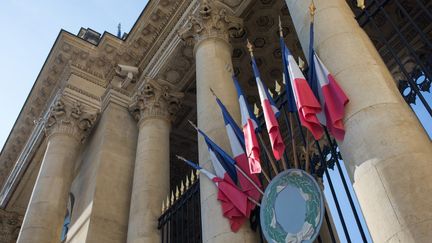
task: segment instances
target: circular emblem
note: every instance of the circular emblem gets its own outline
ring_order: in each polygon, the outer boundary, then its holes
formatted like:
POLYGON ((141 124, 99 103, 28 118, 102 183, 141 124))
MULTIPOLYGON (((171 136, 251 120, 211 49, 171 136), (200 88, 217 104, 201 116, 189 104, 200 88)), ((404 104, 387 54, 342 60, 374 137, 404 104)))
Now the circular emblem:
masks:
POLYGON ((313 242, 319 233, 323 218, 324 211, 323 198, 322 192, 318 184, 312 176, 302 170, 296 169, 290 169, 281 173, 274 178, 267 187, 261 203, 260 217, 261 227, 265 237, 269 243, 290 243, 313 242))

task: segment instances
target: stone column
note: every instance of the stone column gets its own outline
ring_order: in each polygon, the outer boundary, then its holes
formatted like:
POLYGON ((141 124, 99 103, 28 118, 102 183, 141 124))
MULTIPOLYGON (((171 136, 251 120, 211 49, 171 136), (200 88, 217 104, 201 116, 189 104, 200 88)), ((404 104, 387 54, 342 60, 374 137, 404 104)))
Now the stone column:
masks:
POLYGON ((93 125, 96 119, 96 111, 89 111, 78 102, 62 96, 56 103, 46 124, 47 138, 48 142, 47 147, 29 204, 24 219, 17 243, 58 243, 60 240, 62 228, 66 211, 68 197, 75 163, 81 144, 93 125))
MULTIPOLYGON (((344 120, 346 129, 345 140, 339 144, 345 162, 349 165, 354 187, 374 242, 429 242, 432 237, 432 147, 429 139, 413 113, 402 98, 391 75, 365 32, 359 26, 345 0, 315 0, 316 9, 315 20, 315 47, 322 60, 342 86, 350 99, 344 120)), ((309 40, 309 17, 308 6, 311 1, 297 0, 286 0, 294 24, 304 51, 307 55, 309 40)))
MULTIPOLYGON (((203 0, 196 14, 189 17, 189 22, 179 33, 182 39, 190 43, 195 43, 194 52, 196 64, 197 113, 198 126, 226 151, 230 151, 229 143, 226 134, 223 119, 209 88, 212 88, 221 99, 236 121, 240 121, 240 114, 236 91, 232 79, 232 48, 229 42, 230 35, 241 31, 242 20, 233 16, 233 12, 218 1, 207 1, 203 0)), ((217 199, 217 190, 214 184, 206 178, 201 178, 200 184, 202 230, 204 243, 215 242, 257 242, 258 238, 247 223, 237 233, 233 233, 230 229, 229 221, 223 217, 220 203, 217 199)), ((201 166, 213 171, 207 147, 203 139, 199 136, 199 162, 201 166)))
POLYGON ((169 162, 170 155, 169 144, 171 115, 177 110, 182 93, 174 92, 171 84, 162 80, 153 80, 151 79, 146 81, 142 90, 134 97, 134 101, 130 108, 131 112, 138 121, 139 132, 137 146, 131 201, 127 241, 129 243, 161 242, 159 230, 157 228, 158 221, 157 220, 160 215, 160 206, 169 192, 169 183, 170 179, 169 170, 169 162))

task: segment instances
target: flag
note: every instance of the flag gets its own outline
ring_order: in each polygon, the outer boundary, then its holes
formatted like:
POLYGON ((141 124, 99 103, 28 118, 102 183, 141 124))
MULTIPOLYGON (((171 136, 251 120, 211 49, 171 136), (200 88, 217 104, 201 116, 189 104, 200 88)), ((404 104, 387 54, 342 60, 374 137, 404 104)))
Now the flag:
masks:
MULTIPOLYGON (((219 98, 216 97, 216 100, 222 112, 223 117, 225 123, 226 131, 230 144, 233 156, 234 159, 237 165, 257 186, 261 188, 261 184, 258 178, 255 174, 250 173, 247 155, 246 155, 244 147, 244 137, 242 132, 231 116, 230 114, 219 98)), ((240 185, 243 191, 249 196, 257 201, 261 198, 261 194, 257 189, 242 173, 238 172, 237 174, 240 185)), ((250 202, 252 210, 256 205, 250 202)))
POLYGON ((280 160, 283 155, 284 149, 285 151, 285 146, 282 137, 280 133, 279 126, 277 119, 280 113, 268 91, 268 90, 264 83, 262 82, 258 68, 255 61, 255 57, 251 56, 252 60, 252 66, 256 80, 258 88, 261 104, 263 109, 264 117, 272 148, 272 150, 276 160, 280 160))
MULTIPOLYGON (((286 108, 288 112, 289 112, 293 113, 297 111, 297 109, 293 92, 292 86, 290 80, 288 69, 288 61, 285 55, 282 55, 283 73, 283 79, 285 86, 285 92, 287 104, 286 108)), ((283 53, 285 49, 285 45, 284 40, 282 35, 280 38, 280 44, 282 52, 283 53)))
POLYGON ((248 163, 249 167, 248 171, 253 174, 257 173, 261 173, 260 156, 260 151, 258 141, 256 137, 256 133, 258 129, 258 124, 255 116, 250 109, 247 102, 246 103, 245 97, 237 80, 235 76, 233 76, 233 81, 237 90, 238 97, 240 106, 242 125, 244 137, 245 149, 246 154, 248 158, 248 163))
POLYGON ((235 162, 231 156, 229 155, 221 148, 215 143, 201 130, 197 128, 198 132, 204 137, 209 152, 213 167, 214 167, 216 175, 221 178, 232 183, 232 184, 237 185, 238 182, 237 171, 235 167, 235 162))
POLYGON ((316 115, 321 111, 321 107, 305 78, 303 74, 295 61, 293 56, 286 45, 282 39, 282 53, 283 57, 286 61, 287 68, 289 75, 291 85, 293 89, 293 95, 296 103, 297 109, 301 123, 305 127, 311 132, 315 139, 320 139, 323 133, 323 129, 316 115))
POLYGON ((232 232, 237 232, 244 223, 250 216, 250 209, 248 205, 248 198, 246 194, 242 192, 234 185, 230 182, 226 181, 203 168, 196 164, 188 160, 181 158, 183 160, 188 164, 201 173, 207 176, 210 180, 214 182, 218 189, 218 199, 221 203, 222 211, 224 217, 228 218, 231 228, 232 232))
POLYGON ((310 58, 309 62, 310 70, 310 76, 311 86, 317 98, 319 99, 322 111, 317 116, 321 124, 327 127, 329 132, 339 141, 343 140, 345 132, 343 121, 345 110, 345 105, 350 101, 335 79, 330 73, 318 56, 315 52, 313 46, 313 21, 310 25, 310 48, 309 46, 310 58))

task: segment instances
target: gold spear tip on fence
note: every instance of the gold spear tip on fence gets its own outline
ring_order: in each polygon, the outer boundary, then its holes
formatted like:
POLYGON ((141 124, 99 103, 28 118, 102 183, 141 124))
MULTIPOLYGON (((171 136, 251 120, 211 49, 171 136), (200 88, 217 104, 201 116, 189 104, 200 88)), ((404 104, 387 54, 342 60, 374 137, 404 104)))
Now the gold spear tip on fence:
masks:
POLYGON ((365 9, 365 5, 364 0, 357 0, 357 7, 358 7, 363 10, 365 9))
POLYGON ((281 90, 281 86, 278 81, 279 80, 275 80, 275 90, 277 94, 279 94, 281 90))
POLYGON ((249 40, 248 38, 247 41, 247 45, 248 51, 249 51, 251 56, 253 56, 253 46, 249 40))

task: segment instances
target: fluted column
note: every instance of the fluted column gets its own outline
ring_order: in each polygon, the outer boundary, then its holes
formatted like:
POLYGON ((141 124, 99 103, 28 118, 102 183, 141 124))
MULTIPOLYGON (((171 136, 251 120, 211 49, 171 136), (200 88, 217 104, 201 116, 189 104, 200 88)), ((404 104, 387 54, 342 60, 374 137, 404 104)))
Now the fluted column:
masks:
MULTIPOLYGON (((344 161, 349 165, 354 188, 374 242, 429 242, 432 237, 432 147, 429 139, 413 113, 401 97, 392 77, 369 38, 359 26, 345 0, 315 0, 316 9, 315 18, 315 47, 322 60, 334 75, 350 98, 344 121, 346 129, 345 140, 339 144, 344 161)), ((303 49, 307 54, 309 41, 309 17, 308 6, 311 1, 297 0, 286 0, 292 18, 303 49)))
POLYGON ((81 143, 89 132, 93 125, 96 119, 96 111, 89 110, 77 101, 63 97, 55 103, 50 116, 46 124, 47 140, 48 140, 47 147, 30 201, 17 242, 20 243, 56 243, 60 242, 61 232, 66 211, 68 196, 73 175, 73 171, 75 163, 81 143))
MULTIPOLYGON (((194 50, 196 66, 197 112, 198 126, 227 151, 230 151, 228 139, 225 132, 224 122, 216 103, 210 92, 210 87, 217 93, 235 119, 239 122, 240 114, 236 91, 232 79, 232 62, 231 58, 232 48, 229 42, 230 35, 242 30, 242 20, 234 16, 230 9, 225 8, 219 1, 202 1, 199 9, 195 15, 190 16, 188 24, 179 34, 183 40, 195 45, 194 50)), ((258 239, 247 223, 236 233, 231 232, 228 220, 222 216, 221 204, 217 199, 217 190, 211 181, 204 178, 200 181, 201 209, 203 243, 216 242, 256 242, 258 239)), ((199 137, 199 164, 208 169, 213 170, 206 145, 203 139, 199 137)))
POLYGON ((160 206, 163 200, 169 192, 169 183, 170 179, 169 166, 169 154, 170 156, 169 142, 171 122, 171 117, 176 111, 183 94, 178 92, 173 91, 172 85, 166 81, 149 79, 144 85, 142 90, 137 93, 130 108, 131 112, 138 121, 139 132, 137 146, 131 201, 127 242, 132 243, 161 242, 160 233, 157 227, 157 220, 160 215, 160 206))

